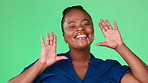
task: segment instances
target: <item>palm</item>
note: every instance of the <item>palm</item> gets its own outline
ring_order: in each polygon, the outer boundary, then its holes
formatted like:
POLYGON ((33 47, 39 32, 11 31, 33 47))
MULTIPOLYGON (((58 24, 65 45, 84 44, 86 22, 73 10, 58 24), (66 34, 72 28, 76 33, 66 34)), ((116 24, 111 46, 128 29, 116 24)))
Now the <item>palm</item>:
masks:
POLYGON ((40 58, 40 62, 46 66, 46 67, 51 65, 58 61, 63 59, 67 59, 67 57, 63 56, 57 56, 56 53, 56 36, 52 33, 50 33, 50 36, 47 32, 46 37, 46 44, 44 43, 44 39, 45 38, 41 37, 42 45, 42 49, 40 58))
POLYGON ((101 20, 101 23, 100 21, 99 25, 104 35, 106 41, 105 42, 97 43, 96 46, 104 46, 115 49, 115 48, 119 47, 117 46, 123 43, 122 40, 120 33, 117 26, 116 22, 114 22, 115 29, 113 29, 107 19, 105 24, 103 20, 101 20))

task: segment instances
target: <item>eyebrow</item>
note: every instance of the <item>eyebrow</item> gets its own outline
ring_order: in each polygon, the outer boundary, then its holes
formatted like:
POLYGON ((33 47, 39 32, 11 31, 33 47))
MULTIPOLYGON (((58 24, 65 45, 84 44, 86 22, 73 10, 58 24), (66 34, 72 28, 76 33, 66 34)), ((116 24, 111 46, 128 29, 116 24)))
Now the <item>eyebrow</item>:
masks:
POLYGON ((90 22, 90 20, 86 19, 84 19, 80 22, 86 21, 90 22))
POLYGON ((77 23, 74 21, 72 21, 67 24, 73 23, 77 23))
MULTIPOLYGON (((90 22, 90 20, 86 19, 84 19, 80 22, 86 21, 90 22)), ((68 23, 68 25, 72 23, 76 23, 76 21, 72 21, 68 23)))

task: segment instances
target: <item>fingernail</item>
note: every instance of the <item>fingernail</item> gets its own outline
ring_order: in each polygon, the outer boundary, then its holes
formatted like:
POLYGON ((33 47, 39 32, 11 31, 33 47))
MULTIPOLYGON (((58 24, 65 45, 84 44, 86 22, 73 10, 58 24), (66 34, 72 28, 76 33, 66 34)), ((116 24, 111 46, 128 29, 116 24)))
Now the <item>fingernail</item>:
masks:
POLYGON ((50 36, 54 35, 53 34, 53 32, 50 32, 50 36))

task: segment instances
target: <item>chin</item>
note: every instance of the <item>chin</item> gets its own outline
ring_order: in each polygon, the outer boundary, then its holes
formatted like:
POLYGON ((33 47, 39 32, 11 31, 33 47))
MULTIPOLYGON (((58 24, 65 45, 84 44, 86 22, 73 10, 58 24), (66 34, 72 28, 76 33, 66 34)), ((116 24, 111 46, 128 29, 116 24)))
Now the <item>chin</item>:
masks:
POLYGON ((90 47, 90 46, 92 43, 93 42, 93 38, 90 39, 88 38, 84 39, 72 39, 74 40, 70 43, 69 44, 70 47, 76 49, 84 49, 90 47))
POLYGON ((88 43, 84 42, 86 43, 82 42, 80 43, 79 41, 79 43, 75 43, 73 47, 73 48, 80 49, 84 49, 90 47, 91 43, 86 42, 88 43))

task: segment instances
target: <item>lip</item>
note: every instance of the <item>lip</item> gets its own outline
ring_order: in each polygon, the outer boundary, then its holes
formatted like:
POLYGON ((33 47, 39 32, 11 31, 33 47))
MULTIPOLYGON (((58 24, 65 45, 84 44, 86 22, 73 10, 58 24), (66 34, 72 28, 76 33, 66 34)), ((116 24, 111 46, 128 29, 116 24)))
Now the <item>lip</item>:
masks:
POLYGON ((88 35, 85 33, 78 33, 73 37, 76 39, 84 39, 88 38, 88 35))

